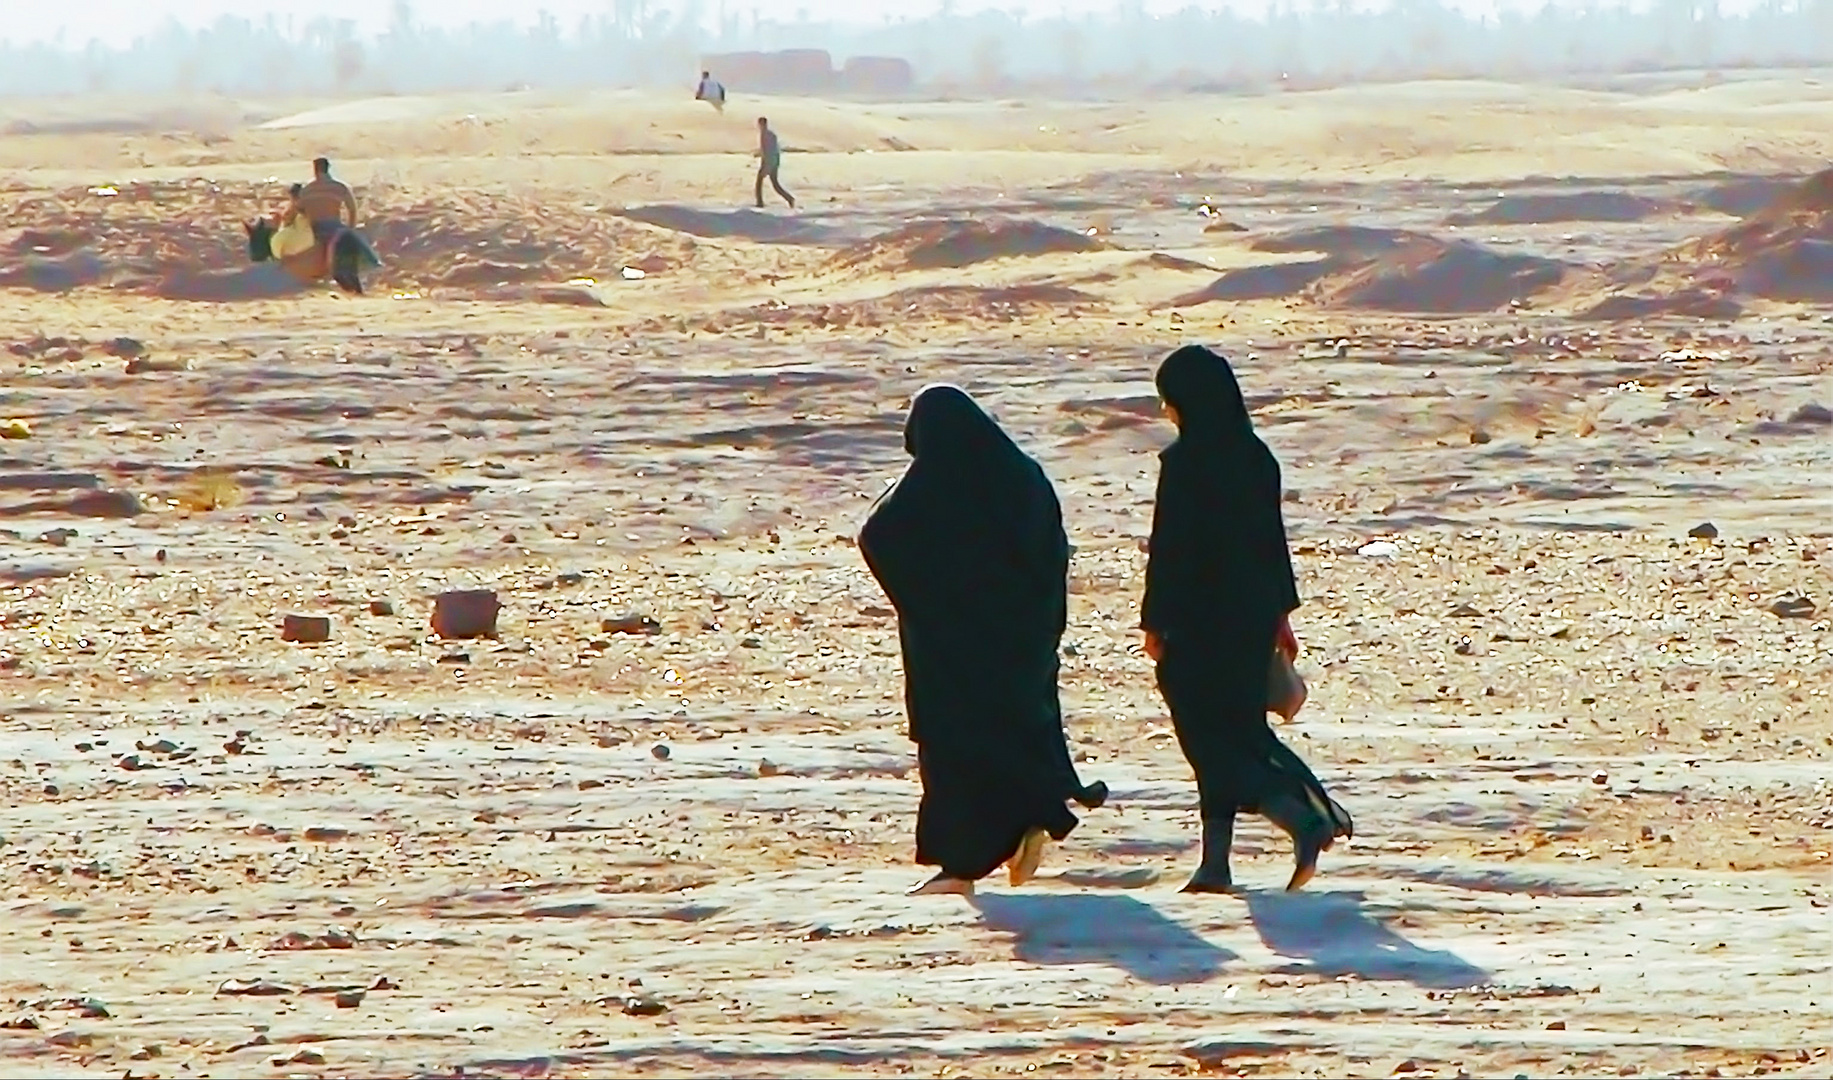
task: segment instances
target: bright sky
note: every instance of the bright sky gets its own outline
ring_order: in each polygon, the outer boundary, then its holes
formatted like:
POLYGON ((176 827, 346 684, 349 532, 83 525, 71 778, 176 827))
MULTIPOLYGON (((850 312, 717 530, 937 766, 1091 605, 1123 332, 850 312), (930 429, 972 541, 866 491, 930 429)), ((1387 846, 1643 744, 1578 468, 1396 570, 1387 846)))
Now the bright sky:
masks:
MULTIPOLYGON (((165 0, 84 0, 63 4, 26 0, 0 0, 0 8, 8 9, 0 20, 0 37, 14 41, 48 40, 62 29, 67 44, 79 45, 91 39, 123 44, 173 18, 188 25, 205 25, 226 13, 259 20, 270 12, 303 23, 319 16, 350 19, 363 31, 379 30, 389 22, 391 0, 165 0)), ((507 19, 532 23, 541 9, 548 10, 567 28, 583 16, 611 13, 614 0, 422 0, 412 6, 419 22, 452 25, 507 19)), ((803 8, 815 19, 861 19, 875 23, 886 16, 927 15, 937 10, 938 0, 740 0, 727 0, 729 10, 747 17, 754 7, 767 18, 791 19, 803 8)), ((1110 9, 1115 0, 957 0, 956 9, 1031 7, 1041 11, 1110 9)), ((650 9, 680 7, 669 0, 650 0, 650 9)), ((719 0, 701 0, 709 15, 719 11, 719 0)), ((1179 3, 1167 0, 1146 6, 1175 8, 1179 3)))
MULTIPOLYGON (((18 42, 49 40, 62 31, 66 45, 79 47, 94 38, 108 44, 126 44, 173 18, 189 26, 204 25, 227 13, 258 20, 270 13, 302 23, 321 16, 353 20, 362 34, 384 28, 392 7, 390 0, 185 0, 77 0, 73 3, 56 3, 45 0, 0 0, 0 39, 18 42)), ((544 7, 567 28, 584 16, 611 12, 615 0, 422 0, 412 5, 420 22, 453 25, 507 18, 530 23, 544 7)), ((767 18, 790 20, 802 9, 813 19, 876 22, 886 18, 932 15, 941 0, 726 0, 728 10, 747 16, 755 8, 767 18)), ((1113 10, 1117 0, 956 0, 956 9, 964 12, 988 8, 1023 9, 1039 14, 1113 10)), ((1150 12, 1168 12, 1192 5, 1262 11, 1267 0, 1141 0, 1141 7, 1150 12)), ((1448 6, 1470 9, 1538 5, 1542 0, 1451 0, 1448 6)), ((650 8, 676 8, 681 0, 650 0, 650 8)), ((710 15, 720 10, 722 0, 700 0, 710 15)), ((1382 0, 1363 0, 1354 6, 1377 6, 1382 0)))

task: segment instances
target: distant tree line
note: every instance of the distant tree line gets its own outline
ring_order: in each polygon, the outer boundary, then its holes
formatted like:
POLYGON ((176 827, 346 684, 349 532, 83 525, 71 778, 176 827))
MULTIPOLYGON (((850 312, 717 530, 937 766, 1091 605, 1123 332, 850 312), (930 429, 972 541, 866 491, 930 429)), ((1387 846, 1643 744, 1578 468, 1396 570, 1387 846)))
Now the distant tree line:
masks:
POLYGON ((1833 0, 1764 0, 1734 12, 1721 9, 1716 0, 1654 0, 1653 6, 1549 4, 1532 13, 1469 14, 1435 0, 1393 0, 1379 12, 1342 0, 1275 0, 1262 18, 1193 6, 1155 17, 1131 0, 1106 13, 1033 18, 1016 11, 964 11, 946 0, 930 15, 867 26, 765 18, 757 6, 740 11, 724 0, 713 11, 700 0, 667 5, 649 0, 612 0, 608 13, 564 25, 545 13, 530 24, 507 22, 446 28, 420 22, 407 0, 396 0, 388 27, 378 34, 360 35, 349 20, 223 19, 191 29, 175 23, 120 48, 91 43, 0 44, 0 95, 180 92, 251 96, 430 92, 446 90, 692 84, 700 57, 711 52, 825 47, 838 59, 859 55, 901 56, 913 62, 919 80, 934 93, 1082 92, 1092 95, 1153 89, 1241 89, 1271 85, 1306 86, 1406 78, 1499 77, 1524 78, 1679 69, 1833 65, 1833 0))

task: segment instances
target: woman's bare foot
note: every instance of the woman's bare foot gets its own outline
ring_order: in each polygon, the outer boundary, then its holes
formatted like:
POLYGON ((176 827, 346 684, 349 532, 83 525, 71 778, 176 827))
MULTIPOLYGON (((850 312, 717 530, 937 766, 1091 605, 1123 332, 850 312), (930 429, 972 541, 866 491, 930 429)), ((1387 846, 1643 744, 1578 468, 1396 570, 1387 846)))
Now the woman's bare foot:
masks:
POLYGON ((1017 850, 1007 864, 1009 883, 1013 886, 1023 885, 1034 877, 1040 864, 1047 836, 1043 829, 1032 829, 1024 835, 1017 850))
POLYGON ((1184 893, 1228 894, 1235 892, 1230 875, 1225 871, 1219 875, 1211 874, 1199 869, 1180 891, 1184 893))
POLYGON ((951 877, 943 873, 939 873, 928 881, 910 890, 907 895, 972 895, 974 891, 973 881, 951 877))

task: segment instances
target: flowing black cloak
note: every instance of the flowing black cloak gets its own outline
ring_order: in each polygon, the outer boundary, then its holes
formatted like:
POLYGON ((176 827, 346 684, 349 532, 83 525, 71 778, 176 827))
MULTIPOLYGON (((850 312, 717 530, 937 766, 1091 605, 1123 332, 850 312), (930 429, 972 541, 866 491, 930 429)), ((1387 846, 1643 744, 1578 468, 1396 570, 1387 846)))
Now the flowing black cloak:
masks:
POLYGON ((967 881, 983 877, 1011 857, 1026 831, 1040 827, 1060 841, 1078 822, 1064 803, 1082 790, 1066 747, 1057 693, 1057 647, 1065 626, 1068 549, 1057 498, 1047 477, 964 392, 939 385, 919 394, 906 427, 906 446, 914 458, 899 483, 875 505, 859 537, 861 553, 898 613, 910 738, 916 743, 923 790, 917 825, 917 861, 967 881))
MULTIPOLYGON (((1300 605, 1282 517, 1279 468, 1273 454, 1255 434, 1236 378, 1225 359, 1199 346, 1185 346, 1167 358, 1157 377, 1161 396, 1178 414, 1180 434, 1162 454, 1142 609, 1142 625, 1164 644, 1157 675, 1181 746, 1196 775, 1205 820, 1257 809, 1264 800, 1282 791, 1307 788, 1334 817, 1341 814, 1310 769, 1276 737, 1266 718, 1268 669, 1280 618, 1300 605)), ((1347 814, 1336 824, 1348 828, 1347 814)))

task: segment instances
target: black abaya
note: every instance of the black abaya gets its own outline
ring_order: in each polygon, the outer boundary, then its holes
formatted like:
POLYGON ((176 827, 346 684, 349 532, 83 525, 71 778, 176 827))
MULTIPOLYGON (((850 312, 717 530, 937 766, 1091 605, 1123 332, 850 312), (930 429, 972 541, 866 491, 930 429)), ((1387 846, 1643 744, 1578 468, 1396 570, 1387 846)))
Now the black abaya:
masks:
POLYGON ((1078 822, 1064 802, 1084 794, 1067 750, 1057 698, 1057 647, 1064 628, 1068 547, 1060 507, 1047 477, 964 392, 940 385, 918 395, 906 427, 906 446, 914 459, 899 483, 876 504, 860 535, 860 551, 898 613, 910 738, 917 743, 923 794, 917 824, 917 860, 959 880, 978 880, 1012 857, 1026 833, 1039 828, 1061 841, 1078 822))
POLYGON ((1300 605, 1281 513, 1279 470, 1272 453, 1253 432, 1243 396, 1226 360, 1203 348, 1188 345, 1172 354, 1159 371, 1160 396, 1178 413, 1179 437, 1163 452, 1149 552, 1141 625, 1162 644, 1157 676, 1181 747, 1196 774, 1203 820, 1227 822, 1239 811, 1255 812, 1280 795, 1296 796, 1330 816, 1335 832, 1345 833, 1353 826, 1301 760, 1280 742, 1267 721, 1267 670, 1281 619, 1300 605))

